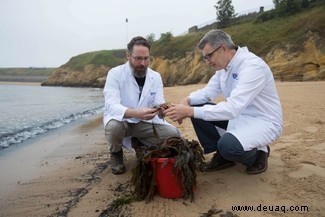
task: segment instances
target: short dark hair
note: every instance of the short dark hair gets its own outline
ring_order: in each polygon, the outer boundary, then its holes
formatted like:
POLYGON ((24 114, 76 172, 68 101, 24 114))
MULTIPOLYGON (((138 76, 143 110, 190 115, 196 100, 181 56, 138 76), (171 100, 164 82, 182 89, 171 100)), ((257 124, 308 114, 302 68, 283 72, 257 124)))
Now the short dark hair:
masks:
POLYGON ((135 36, 137 37, 132 38, 130 42, 128 43, 127 48, 128 52, 131 53, 132 53, 133 49, 134 46, 137 45, 141 45, 147 47, 149 50, 150 52, 151 45, 144 37, 140 36, 135 36))

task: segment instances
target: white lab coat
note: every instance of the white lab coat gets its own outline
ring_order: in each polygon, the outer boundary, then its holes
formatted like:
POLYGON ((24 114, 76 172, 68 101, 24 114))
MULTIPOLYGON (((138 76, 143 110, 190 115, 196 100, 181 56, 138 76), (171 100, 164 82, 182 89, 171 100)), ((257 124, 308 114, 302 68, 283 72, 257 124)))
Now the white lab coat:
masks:
POLYGON ((105 86, 103 91, 105 99, 104 116, 103 120, 104 122, 104 127, 111 119, 115 119, 119 121, 126 121, 130 123, 137 123, 141 121, 158 124, 169 124, 157 115, 151 120, 140 120, 135 118, 125 119, 123 118, 125 111, 129 108, 142 108, 147 107, 151 108, 157 105, 159 105, 165 102, 164 98, 163 85, 161 77, 159 73, 148 68, 145 82, 142 92, 140 100, 139 99, 140 90, 132 72, 129 62, 111 69, 108 73, 105 86))
MULTIPOLYGON (((141 121, 158 124, 166 124, 170 125, 169 123, 156 115, 152 120, 141 120, 134 118, 129 118, 127 119, 123 118, 125 111, 129 108, 151 108, 157 105, 159 105, 165 102, 161 75, 157 72, 149 68, 147 70, 145 82, 141 95, 140 100, 139 99, 140 92, 139 87, 135 79, 131 68, 128 62, 111 69, 108 73, 104 89, 103 91, 105 100, 104 113, 104 119, 103 117, 104 127, 112 119, 120 121, 125 121, 131 123, 137 123, 141 121)), ((130 137, 124 137, 122 145, 129 150, 132 151, 131 142, 130 137)))
POLYGON ((281 135, 283 126, 281 104, 277 92, 272 72, 268 66, 263 60, 252 53, 245 47, 241 48, 239 47, 235 55, 225 70, 217 71, 215 75, 211 78, 205 87, 190 94, 191 105, 202 104, 212 100, 222 94, 226 100, 215 105, 206 105, 202 107, 194 107, 194 117, 209 121, 229 120, 227 132, 232 133, 241 143, 245 151, 255 148, 267 152, 266 146, 273 142, 277 138, 281 135))

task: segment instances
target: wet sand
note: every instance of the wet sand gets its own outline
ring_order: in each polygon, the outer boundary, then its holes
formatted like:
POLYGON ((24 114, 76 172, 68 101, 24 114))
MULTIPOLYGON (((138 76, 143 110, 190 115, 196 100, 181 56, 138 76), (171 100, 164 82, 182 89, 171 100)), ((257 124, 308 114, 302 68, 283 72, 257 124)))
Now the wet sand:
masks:
MULTIPOLYGON (((149 204, 141 201, 122 206, 115 210, 115 214, 122 216, 191 217, 197 217, 207 212, 214 206, 222 210, 224 215, 228 210, 240 216, 324 216, 325 210, 325 98, 325 82, 286 82, 277 84, 278 90, 283 107, 284 121, 284 131, 282 136, 272 144, 268 170, 264 173, 256 175, 247 175, 243 166, 238 164, 234 167, 220 171, 207 173, 200 173, 197 180, 198 186, 195 192, 195 202, 181 199, 167 199, 156 195, 149 204), (234 211, 232 206, 253 206, 254 211, 234 211)), ((97 115, 68 125, 61 129, 51 131, 39 138, 6 150, 0 154, 0 172, 1 176, 0 197, 0 217, 16 216, 68 216, 83 217, 114 216, 112 202, 129 190, 128 182, 131 176, 131 170, 135 162, 135 157, 133 153, 125 152, 126 159, 127 173, 118 176, 111 174, 107 148, 105 141, 101 115, 97 115), (107 215, 108 210, 112 215, 107 215)), ((165 88, 165 97, 168 102, 177 102, 192 91, 205 85, 194 85, 165 88)), ((174 123, 180 130, 185 138, 198 140, 188 119, 181 125, 174 123)), ((211 154, 206 156, 207 160, 211 158, 211 154)))

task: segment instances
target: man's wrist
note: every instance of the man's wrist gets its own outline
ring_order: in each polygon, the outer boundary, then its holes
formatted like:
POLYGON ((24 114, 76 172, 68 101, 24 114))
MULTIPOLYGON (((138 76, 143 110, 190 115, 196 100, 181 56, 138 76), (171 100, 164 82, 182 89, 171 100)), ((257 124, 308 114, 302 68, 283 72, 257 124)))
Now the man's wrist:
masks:
POLYGON ((190 99, 189 97, 185 97, 187 98, 183 98, 180 102, 182 103, 180 104, 190 105, 191 100, 190 99))
POLYGON ((191 99, 188 97, 186 97, 186 102, 187 100, 188 105, 191 105, 191 99))
POLYGON ((187 117, 192 118, 190 117, 194 117, 194 107, 189 106, 187 114, 187 117))

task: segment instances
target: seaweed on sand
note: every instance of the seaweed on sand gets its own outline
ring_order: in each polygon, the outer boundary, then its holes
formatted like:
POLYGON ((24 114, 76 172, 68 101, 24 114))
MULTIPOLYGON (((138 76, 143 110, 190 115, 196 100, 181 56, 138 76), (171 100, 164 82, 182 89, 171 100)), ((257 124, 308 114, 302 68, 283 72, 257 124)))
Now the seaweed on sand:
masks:
MULTIPOLYGON (((136 164, 132 171, 131 183, 134 185, 134 196, 136 200, 145 200, 147 203, 151 201, 156 192, 156 176, 155 171, 150 164, 150 159, 153 158, 174 158, 174 169, 180 171, 183 196, 184 200, 190 198, 192 203, 194 200, 194 193, 193 191, 197 185, 197 175, 199 171, 204 171, 204 160, 203 151, 199 143, 194 140, 190 141, 186 139, 177 137, 172 137, 159 144, 150 146, 142 146, 136 151, 138 156, 136 164)), ((162 164, 162 168, 168 161, 168 159, 162 164)))

